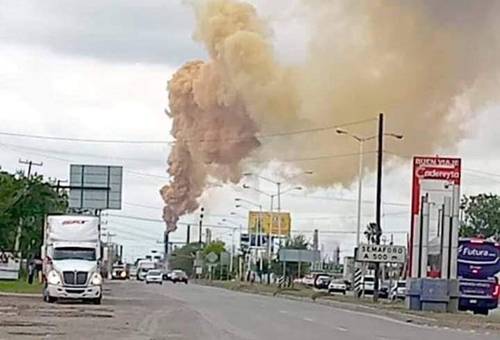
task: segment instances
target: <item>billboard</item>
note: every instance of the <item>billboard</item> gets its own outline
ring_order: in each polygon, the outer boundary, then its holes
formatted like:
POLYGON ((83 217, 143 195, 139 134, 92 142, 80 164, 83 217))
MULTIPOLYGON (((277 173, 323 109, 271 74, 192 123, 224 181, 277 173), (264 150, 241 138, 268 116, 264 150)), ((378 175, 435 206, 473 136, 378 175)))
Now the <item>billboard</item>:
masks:
POLYGON ((70 169, 70 185, 69 204, 70 208, 81 209, 114 209, 121 210, 122 186, 123 177, 121 166, 80 165, 71 164, 70 169))
POLYGON ((423 196, 427 196, 430 202, 442 203, 444 197, 459 199, 461 176, 461 158, 456 158, 433 156, 415 156, 413 160, 412 191, 411 216, 411 228, 409 254, 410 259, 408 269, 411 276, 415 277, 415 272, 412 273, 413 265, 413 249, 415 237, 419 238, 420 232, 419 228, 420 214, 423 196))
POLYGON ((249 211, 248 228, 249 234, 253 234, 257 233, 259 224, 259 220, 261 220, 262 230, 261 232, 266 235, 271 231, 271 235, 282 236, 289 236, 291 229, 291 218, 290 213, 286 212, 280 212, 282 213, 263 211, 264 212, 254 211, 249 211))

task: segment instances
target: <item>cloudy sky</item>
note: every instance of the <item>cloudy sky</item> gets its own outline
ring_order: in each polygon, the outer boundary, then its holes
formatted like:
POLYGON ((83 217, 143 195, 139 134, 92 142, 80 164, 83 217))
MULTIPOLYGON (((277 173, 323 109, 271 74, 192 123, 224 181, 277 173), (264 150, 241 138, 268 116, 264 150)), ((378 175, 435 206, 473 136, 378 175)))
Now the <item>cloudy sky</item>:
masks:
MULTIPOLYGON (((115 240, 124 244, 127 260, 142 255, 152 249, 160 249, 164 225, 160 222, 162 202, 157 190, 168 180, 165 174, 170 122, 163 112, 167 104, 166 83, 174 71, 187 60, 205 58, 205 51, 191 39, 194 18, 190 7, 182 0, 90 0, 86 1, 68 0, 4 0, 0 9, 0 101, 2 105, 0 132, 0 167, 11 172, 24 167, 17 160, 26 158, 44 164, 35 171, 49 177, 67 180, 70 163, 123 165, 125 173, 122 211, 109 211, 107 226, 116 235, 115 240), (140 141, 145 143, 100 143, 28 138, 12 134, 107 140, 140 141)), ((353 245, 356 220, 356 185, 349 188, 327 188, 323 190, 294 192, 282 197, 283 209, 292 212, 295 232, 302 230, 309 238, 313 229, 320 228, 320 242, 329 253, 338 244, 345 256, 353 245)), ((499 111, 493 106, 469 127, 468 137, 460 143, 455 154, 464 158, 463 194, 500 190, 500 161, 497 149, 500 138, 493 123, 499 111)), ((397 242, 404 243, 409 226, 410 178, 410 163, 394 161, 385 173, 384 192, 384 230, 394 233, 397 242)), ((288 18, 286 14, 293 6, 293 2, 282 0, 270 2, 253 0, 260 12, 271 20, 275 30, 274 41, 283 58, 300 58, 307 35, 299 19, 288 18)), ((268 205, 268 199, 237 186, 225 187, 214 185, 203 198, 207 211, 206 223, 216 225, 234 209, 234 198, 239 196, 268 205)), ((374 181, 371 173, 366 179, 363 212, 363 224, 373 220, 374 181)), ((226 229, 213 228, 214 235, 229 242, 230 236, 226 229)), ((251 184, 269 192, 276 189, 263 182, 253 180, 251 184)), ((179 241, 185 238, 185 227, 181 226, 172 238, 179 241)), ((245 219, 231 215, 231 225, 245 225, 245 219)), ((197 222, 196 216, 185 216, 183 222, 197 222)), ((272 169, 262 169, 266 175, 273 176, 272 169)), ((191 237, 198 237, 194 230, 191 237)))

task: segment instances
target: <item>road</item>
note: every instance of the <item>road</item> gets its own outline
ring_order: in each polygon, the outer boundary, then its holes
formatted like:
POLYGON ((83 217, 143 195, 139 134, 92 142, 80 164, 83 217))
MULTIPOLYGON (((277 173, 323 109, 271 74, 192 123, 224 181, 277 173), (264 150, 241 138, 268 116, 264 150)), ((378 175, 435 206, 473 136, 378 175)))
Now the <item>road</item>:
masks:
POLYGON ((279 298, 252 295, 209 287, 182 284, 146 285, 141 282, 131 282, 107 283, 106 297, 101 306, 62 303, 50 305, 33 298, 12 298, 0 297, 0 339, 121 339, 242 340, 304 340, 308 339, 365 340, 439 340, 443 339, 466 340, 478 339, 485 340, 498 339, 498 335, 482 335, 461 331, 424 327, 397 321, 373 314, 354 312, 306 302, 293 301, 279 298))

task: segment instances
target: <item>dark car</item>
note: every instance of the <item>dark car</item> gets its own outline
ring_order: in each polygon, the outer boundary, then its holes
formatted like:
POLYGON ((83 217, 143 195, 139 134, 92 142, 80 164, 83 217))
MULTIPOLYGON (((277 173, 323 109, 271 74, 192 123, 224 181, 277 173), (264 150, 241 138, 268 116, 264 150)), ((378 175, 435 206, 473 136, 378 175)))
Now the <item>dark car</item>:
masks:
POLYGON ((182 282, 186 284, 188 283, 188 277, 186 273, 184 271, 180 270, 173 270, 170 274, 170 281, 172 281, 174 283, 182 282))
POLYGON ((323 289, 328 290, 328 287, 332 279, 329 275, 328 275, 321 274, 316 276, 314 284, 314 287, 318 289, 323 289))
POLYGON ((390 287, 388 284, 382 283, 379 290, 379 297, 384 299, 388 299, 390 294, 390 287))

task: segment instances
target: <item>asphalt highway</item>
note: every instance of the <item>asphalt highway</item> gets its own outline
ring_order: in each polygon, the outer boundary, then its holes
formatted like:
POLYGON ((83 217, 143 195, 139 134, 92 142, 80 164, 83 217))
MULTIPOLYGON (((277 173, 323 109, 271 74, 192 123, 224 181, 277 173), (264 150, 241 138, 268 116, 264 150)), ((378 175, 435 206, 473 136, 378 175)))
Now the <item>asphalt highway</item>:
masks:
POLYGON ((165 339, 208 340, 313 340, 317 339, 354 340, 438 340, 446 339, 463 340, 498 340, 498 335, 421 326, 395 320, 373 313, 354 312, 317 304, 270 297, 253 295, 204 286, 166 283, 162 285, 147 285, 142 282, 108 282, 102 306, 69 303, 47 304, 36 298, 0 297, 0 339, 140 339, 154 340, 165 339))

